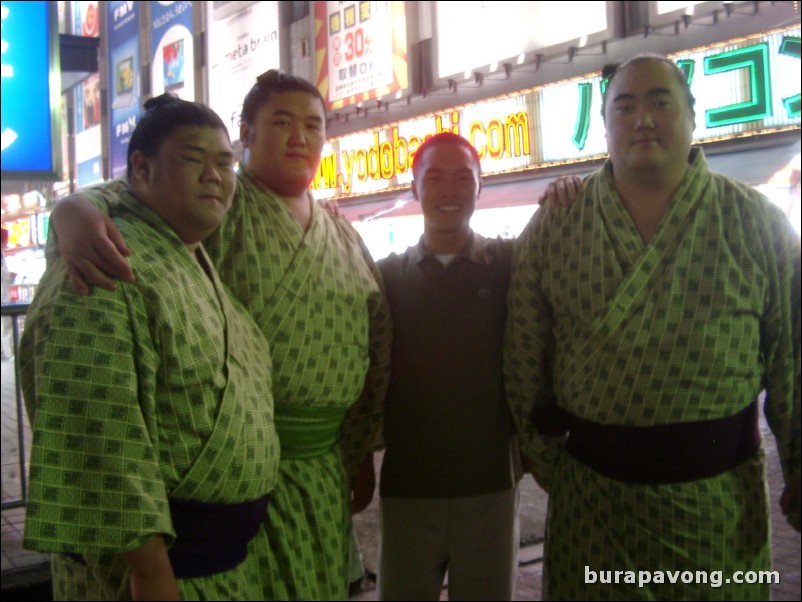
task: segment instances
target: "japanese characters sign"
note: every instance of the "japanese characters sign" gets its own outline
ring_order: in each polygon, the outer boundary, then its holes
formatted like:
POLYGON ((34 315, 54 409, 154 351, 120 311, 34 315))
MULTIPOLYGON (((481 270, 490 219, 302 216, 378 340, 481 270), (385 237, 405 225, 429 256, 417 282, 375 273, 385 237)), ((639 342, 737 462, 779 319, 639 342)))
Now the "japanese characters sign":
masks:
POLYGON ((315 2, 316 62, 317 84, 328 104, 328 109, 337 109, 363 101, 382 97, 406 89, 408 85, 408 73, 406 51, 406 20, 403 2, 378 1, 326 2, 315 2))

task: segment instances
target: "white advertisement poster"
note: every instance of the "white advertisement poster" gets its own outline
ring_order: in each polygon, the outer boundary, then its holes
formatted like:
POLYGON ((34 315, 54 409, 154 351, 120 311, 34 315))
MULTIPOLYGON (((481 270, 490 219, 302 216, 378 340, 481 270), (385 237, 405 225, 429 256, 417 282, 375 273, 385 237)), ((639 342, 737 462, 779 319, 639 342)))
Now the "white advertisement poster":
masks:
POLYGON ((408 84, 406 46, 406 24, 404 2, 346 1, 315 2, 315 14, 317 83, 330 107, 334 109, 390 94, 406 88, 408 84))
POLYGON ((239 126, 242 103, 246 94, 255 82, 257 76, 272 68, 280 68, 278 1, 264 1, 260 2, 214 2, 209 37, 209 104, 221 117, 226 124, 232 141, 239 139, 239 126))
POLYGON ((436 3, 438 76, 444 78, 496 62, 512 59, 522 53, 537 51, 542 52, 550 47, 573 41, 580 45, 582 40, 611 26, 607 21, 607 2, 596 1, 556 2, 523 2, 519 1, 469 2, 446 2, 440 1, 436 3))
POLYGON ((192 2, 185 0, 181 1, 151 1, 151 83, 153 97, 168 92, 190 101, 194 100, 194 55, 192 27, 192 2))

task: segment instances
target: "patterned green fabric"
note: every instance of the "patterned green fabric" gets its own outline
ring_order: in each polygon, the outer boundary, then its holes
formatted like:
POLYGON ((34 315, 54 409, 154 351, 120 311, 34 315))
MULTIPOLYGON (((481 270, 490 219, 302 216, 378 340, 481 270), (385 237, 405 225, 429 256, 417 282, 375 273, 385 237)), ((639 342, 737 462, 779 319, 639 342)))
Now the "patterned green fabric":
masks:
MULTIPOLYGON (((72 294, 63 262, 59 260, 45 273, 31 307, 21 344, 22 387, 34 434, 24 546, 44 551, 81 554, 87 566, 61 554, 53 555, 54 587, 58 599, 129 599, 127 565, 117 554, 139 546, 158 533, 170 544, 175 539, 167 497, 211 503, 235 503, 253 500, 272 490, 277 480, 279 445, 273 422, 269 349, 266 341, 244 308, 227 293, 202 248, 196 253, 208 276, 172 230, 155 214, 124 193, 115 221, 133 252, 130 260, 138 280, 135 284, 119 283, 116 293, 97 288, 89 298, 72 294)), ((267 554, 267 535, 264 528, 250 544, 248 559, 236 568, 210 577, 178 580, 185 599, 265 599, 258 575, 260 559, 267 554)))
POLYGON ((348 501, 348 489, 341 455, 336 448, 333 452, 311 458, 295 459, 281 459, 280 478, 268 508, 266 527, 269 535, 270 553, 260 568, 267 599, 284 600, 344 600, 348 598, 347 585, 350 508, 348 501))
POLYGON ((783 214, 755 190, 709 171, 701 150, 693 150, 692 163, 656 235, 646 246, 613 186, 610 162, 588 180, 584 194, 570 208, 540 209, 517 242, 506 332, 505 373, 509 399, 522 446, 533 462, 535 474, 550 491, 546 552, 547 595, 554 598, 693 597, 736 599, 768 597, 768 586, 731 585, 695 593, 684 586, 618 589, 583 584, 584 567, 609 570, 686 568, 730 571, 767 568, 770 560, 763 462, 748 462, 735 470, 700 482, 658 486, 629 486, 597 475, 563 453, 562 438, 541 436, 529 421, 533 407, 554 402, 577 416, 599 423, 644 426, 711 419, 732 415, 756 399, 764 385, 767 391, 766 416, 776 437, 786 477, 800 472, 800 241, 783 214))
POLYGON ((389 378, 390 315, 380 285, 381 277, 357 233, 345 220, 333 218, 316 203, 312 203, 312 219, 305 233, 282 200, 243 171, 239 173, 236 197, 220 228, 204 243, 222 278, 251 313, 270 342, 273 361, 273 393, 277 407, 287 404, 345 410, 339 447, 321 456, 305 459, 281 458, 279 482, 268 510, 267 528, 270 535, 271 555, 261 573, 273 598, 304 600, 347 598, 347 552, 349 524, 348 479, 371 449, 381 422, 382 403, 389 378))
POLYGON ((770 569, 771 559, 768 495, 765 487, 764 456, 761 452, 729 473, 691 483, 660 485, 630 485, 604 477, 565 454, 560 457, 555 480, 549 497, 543 584, 544 600, 770 600, 770 585, 723 583, 717 588, 711 584, 718 570, 723 581, 732 578, 734 571, 765 571, 770 569), (585 566, 597 574, 614 575, 614 571, 691 571, 696 579, 697 571, 703 571, 708 582, 671 584, 667 576, 662 584, 650 584, 643 588, 623 582, 607 584, 585 583, 585 566))

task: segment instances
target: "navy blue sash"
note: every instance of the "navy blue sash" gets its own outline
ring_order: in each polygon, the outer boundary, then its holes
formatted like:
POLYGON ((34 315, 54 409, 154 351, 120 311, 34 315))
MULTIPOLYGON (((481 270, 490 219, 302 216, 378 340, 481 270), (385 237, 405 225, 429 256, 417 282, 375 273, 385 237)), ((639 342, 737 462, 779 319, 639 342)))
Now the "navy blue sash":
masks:
POLYGON ((169 503, 176 540, 168 552, 176 578, 202 577, 232 569, 245 560, 247 553, 247 545, 256 535, 261 523, 264 519, 270 496, 269 494, 256 500, 234 504, 212 504, 188 500, 169 499, 169 503))
POLYGON ((758 404, 754 402, 734 415, 718 419, 641 427, 601 424, 582 419, 551 404, 546 412, 541 409, 532 416, 536 428, 545 435, 556 435, 567 433, 566 450, 571 456, 592 469, 612 479, 635 484, 659 484, 687 482, 709 478, 731 470, 754 455, 760 446, 761 440, 758 424, 758 404))

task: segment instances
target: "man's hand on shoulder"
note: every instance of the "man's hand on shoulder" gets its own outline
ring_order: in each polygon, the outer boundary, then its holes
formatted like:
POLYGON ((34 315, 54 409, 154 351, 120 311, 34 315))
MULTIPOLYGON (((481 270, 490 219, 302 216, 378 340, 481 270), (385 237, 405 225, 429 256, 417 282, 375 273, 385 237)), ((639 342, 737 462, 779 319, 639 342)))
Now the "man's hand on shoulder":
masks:
POLYGON ((538 204, 542 206, 557 207, 566 207, 570 206, 584 189, 584 182, 582 178, 575 175, 563 176, 549 183, 546 190, 538 200, 538 204))
POLYGON ((325 199, 317 202, 332 216, 338 218, 346 219, 340 208, 339 204, 336 200, 330 199, 325 199))
POLYGON ((64 261, 76 293, 84 295, 89 293, 91 284, 110 290, 115 290, 117 278, 130 282, 134 282, 134 274, 126 259, 130 252, 113 220, 98 209, 82 195, 76 194, 61 200, 57 203, 52 215, 52 224, 57 236, 59 251, 64 261))

